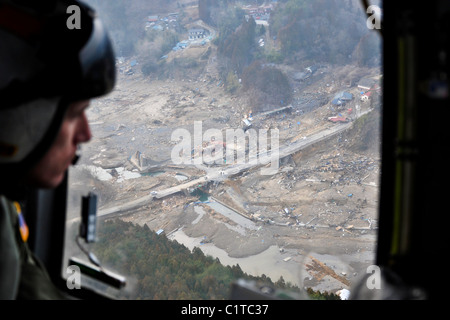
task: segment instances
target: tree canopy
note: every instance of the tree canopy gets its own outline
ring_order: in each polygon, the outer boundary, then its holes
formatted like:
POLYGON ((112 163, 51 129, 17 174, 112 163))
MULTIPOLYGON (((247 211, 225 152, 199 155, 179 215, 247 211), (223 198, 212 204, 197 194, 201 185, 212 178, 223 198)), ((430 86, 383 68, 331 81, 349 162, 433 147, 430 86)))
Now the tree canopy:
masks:
POLYGON ((321 61, 332 63, 345 63, 349 62, 353 53, 360 41, 369 31, 366 26, 366 16, 360 7, 354 5, 351 0, 344 1, 330 0, 288 0, 277 6, 271 16, 269 29, 272 36, 276 37, 282 53, 285 57, 294 57, 299 54, 308 59, 313 59, 317 62, 321 61))
POLYGON ((296 286, 286 282, 281 278, 275 283, 269 278, 264 275, 257 277, 249 275, 243 272, 239 265, 229 266, 222 265, 219 260, 205 254, 196 246, 192 252, 185 246, 169 239, 164 234, 159 235, 155 232, 150 230, 146 225, 140 226, 117 219, 102 224, 98 231, 99 241, 94 244, 93 250, 102 263, 112 269, 131 278, 136 285, 131 292, 123 292, 119 298, 128 299, 151 299, 160 300, 191 299, 195 300, 212 299, 220 300, 229 298, 231 283, 240 278, 264 282, 269 285, 275 286, 281 289, 296 291, 301 290, 296 286))

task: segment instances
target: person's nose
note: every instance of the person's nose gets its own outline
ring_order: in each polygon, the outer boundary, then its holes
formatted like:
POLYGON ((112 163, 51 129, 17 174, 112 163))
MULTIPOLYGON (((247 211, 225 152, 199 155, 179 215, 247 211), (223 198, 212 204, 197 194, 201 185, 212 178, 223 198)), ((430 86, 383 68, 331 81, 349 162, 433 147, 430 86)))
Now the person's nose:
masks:
POLYGON ((92 136, 92 135, 88 121, 86 114, 83 111, 83 114, 80 120, 77 130, 76 139, 76 144, 85 143, 91 140, 92 136))

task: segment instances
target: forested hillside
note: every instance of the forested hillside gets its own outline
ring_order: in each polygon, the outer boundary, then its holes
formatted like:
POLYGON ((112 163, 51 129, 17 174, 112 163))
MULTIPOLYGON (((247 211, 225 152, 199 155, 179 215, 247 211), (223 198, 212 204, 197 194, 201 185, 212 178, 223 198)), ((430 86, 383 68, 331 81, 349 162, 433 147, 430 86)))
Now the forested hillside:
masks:
POLYGON ((116 55, 136 59, 143 74, 147 77, 164 79, 182 77, 191 74, 200 74, 207 64, 209 55, 216 55, 211 59, 218 62, 218 75, 228 93, 248 96, 255 112, 267 110, 290 104, 292 97, 292 92, 287 74, 280 71, 285 67, 302 68, 323 63, 337 65, 353 64, 370 67, 378 65, 381 49, 379 36, 366 27, 366 16, 357 0, 281 0, 271 7, 268 24, 258 24, 248 12, 248 7, 268 3, 263 1, 205 0, 187 2, 179 1, 145 0, 127 1, 88 0, 90 4, 98 9, 113 39, 116 55), (207 56, 176 57, 172 59, 166 59, 178 42, 187 40, 189 28, 195 27, 197 23, 205 23, 215 30, 207 56), (178 16, 175 26, 160 29, 146 28, 149 16, 153 15, 160 20, 171 11, 178 16), (266 77, 261 82, 258 77, 266 77), (261 45, 261 40, 265 41, 265 45, 261 45), (275 78, 280 81, 271 81, 275 78))
MULTIPOLYGON (((274 283, 267 276, 255 277, 244 273, 238 265, 230 267, 222 265, 218 259, 214 259, 210 256, 205 256, 199 248, 195 248, 192 252, 182 244, 167 239, 165 235, 158 235, 146 226, 137 225, 117 219, 103 223, 99 233, 99 240, 92 249, 103 263, 123 274, 129 275, 136 280, 136 286, 133 290, 133 294, 123 294, 120 298, 129 299, 193 299, 197 300, 210 299, 228 299, 230 294, 230 287, 232 282, 240 278, 256 280, 283 289, 294 291, 300 291, 298 287, 286 282, 281 278, 274 283)), ((309 290, 310 296, 315 299, 337 299, 336 295, 326 293, 322 294, 309 290)))
POLYGON ((342 64, 352 62, 359 58, 358 63, 363 64, 374 63, 374 58, 379 56, 379 50, 376 44, 380 42, 374 37, 369 37, 375 46, 369 44, 366 38, 369 33, 365 23, 366 17, 362 9, 351 0, 342 1, 330 0, 284 0, 278 5, 271 16, 269 26, 270 35, 278 39, 282 56, 296 62, 299 58, 306 59, 313 59, 317 62, 338 63, 342 64), (359 51, 365 51, 364 58, 359 51), (372 50, 366 50, 369 45, 372 50))
POLYGON ((149 15, 161 12, 168 12, 175 10, 179 7, 176 0, 154 0, 150 1, 142 0, 116 0, 112 1, 104 0, 87 0, 88 4, 94 7, 104 22, 109 32, 113 42, 117 56, 131 56, 137 53, 137 46, 145 37, 145 32, 144 28, 146 19, 149 15))

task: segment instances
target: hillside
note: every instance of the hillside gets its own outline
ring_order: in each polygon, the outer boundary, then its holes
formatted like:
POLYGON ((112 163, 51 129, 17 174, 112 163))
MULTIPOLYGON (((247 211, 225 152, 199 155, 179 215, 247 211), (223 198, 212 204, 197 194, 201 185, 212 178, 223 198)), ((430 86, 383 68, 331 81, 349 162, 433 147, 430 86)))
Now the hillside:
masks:
POLYGON ((381 143, 380 137, 381 133, 380 109, 377 109, 372 112, 358 119, 352 129, 347 132, 346 136, 350 141, 349 149, 355 152, 366 154, 375 155, 379 155, 380 151, 381 143))
MULTIPOLYGON (((284 281, 282 277, 274 283, 271 279, 265 276, 257 277, 244 273, 238 265, 232 266, 223 266, 219 260, 205 255, 199 248, 195 248, 192 252, 183 245, 173 241, 169 241, 164 235, 160 235, 150 230, 146 225, 142 227, 118 220, 105 222, 99 232, 100 240, 93 249, 102 262, 114 270, 128 275, 127 281, 134 284, 132 292, 124 291, 117 297, 121 299, 146 300, 224 300, 230 298, 231 284, 239 279, 254 281, 279 290, 284 290, 290 294, 300 294, 300 289, 284 281)), ((303 295, 312 299, 340 299, 335 294, 321 293, 310 289, 303 295)))

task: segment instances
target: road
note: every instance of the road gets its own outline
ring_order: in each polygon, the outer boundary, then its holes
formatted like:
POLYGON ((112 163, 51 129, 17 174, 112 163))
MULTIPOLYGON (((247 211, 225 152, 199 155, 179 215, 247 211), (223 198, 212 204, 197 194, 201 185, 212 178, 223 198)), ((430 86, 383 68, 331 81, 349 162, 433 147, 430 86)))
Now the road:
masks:
MULTIPOLYGON (((204 176, 163 190, 158 190, 156 194, 150 194, 135 200, 130 201, 120 205, 116 205, 108 208, 101 208, 98 212, 98 216, 106 215, 118 212, 130 210, 146 204, 154 198, 160 199, 188 189, 194 189, 207 183, 213 181, 223 181, 231 176, 258 166, 266 167, 269 163, 271 168, 263 168, 262 174, 273 174, 277 173, 278 168, 272 164, 278 164, 278 160, 302 150, 307 147, 331 137, 348 129, 352 126, 353 122, 347 123, 340 123, 321 131, 311 135, 307 138, 296 141, 287 145, 280 146, 277 154, 255 155, 251 157, 245 163, 241 163, 219 167, 214 167, 210 168, 206 166, 200 166, 207 171, 204 176)), ((360 112, 358 118, 370 112, 370 111, 360 112)))

